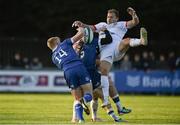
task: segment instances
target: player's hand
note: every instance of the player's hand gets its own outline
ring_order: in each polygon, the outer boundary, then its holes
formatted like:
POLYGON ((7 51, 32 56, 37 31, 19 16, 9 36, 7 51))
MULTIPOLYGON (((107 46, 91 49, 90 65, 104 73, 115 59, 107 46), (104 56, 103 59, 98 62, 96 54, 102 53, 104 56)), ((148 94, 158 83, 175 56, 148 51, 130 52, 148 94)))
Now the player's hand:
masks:
POLYGON ((133 16, 137 13, 136 12, 132 7, 129 7, 128 6, 127 11, 131 16, 133 16))
POLYGON ((80 21, 74 21, 72 25, 72 27, 84 27, 84 24, 80 21))
POLYGON ((75 29, 78 31, 81 32, 85 31, 84 30, 84 28, 80 27, 79 27, 75 29))

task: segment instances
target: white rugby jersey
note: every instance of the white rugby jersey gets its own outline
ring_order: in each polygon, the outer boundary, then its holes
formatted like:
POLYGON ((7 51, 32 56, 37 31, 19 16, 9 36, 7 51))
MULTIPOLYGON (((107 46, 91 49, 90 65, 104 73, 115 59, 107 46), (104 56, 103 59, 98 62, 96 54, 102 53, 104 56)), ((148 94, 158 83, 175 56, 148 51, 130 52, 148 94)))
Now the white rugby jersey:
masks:
POLYGON ((127 31, 128 30, 126 24, 127 26, 127 22, 125 21, 120 21, 115 23, 109 24, 108 24, 105 22, 101 22, 95 25, 94 25, 96 29, 96 32, 98 32, 104 28, 106 28, 110 33, 113 39, 113 42, 118 41, 116 42, 120 42, 123 38, 127 31))

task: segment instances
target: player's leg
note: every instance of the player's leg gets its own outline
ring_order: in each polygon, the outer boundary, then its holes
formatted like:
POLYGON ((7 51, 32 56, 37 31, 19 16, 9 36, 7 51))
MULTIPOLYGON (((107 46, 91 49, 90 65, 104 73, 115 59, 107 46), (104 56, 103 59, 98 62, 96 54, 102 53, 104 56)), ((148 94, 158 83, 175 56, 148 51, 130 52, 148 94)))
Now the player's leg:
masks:
POLYGON ((109 88, 110 96, 115 104, 116 104, 117 110, 119 115, 126 114, 130 113, 131 111, 132 110, 121 106, 123 105, 121 104, 118 92, 110 76, 109 79, 110 87, 109 88))
POLYGON ((88 102, 89 104, 92 99, 92 84, 91 83, 87 83, 89 84, 81 85, 81 88, 83 92, 83 96, 80 101, 82 104, 84 110, 87 115, 91 114, 90 113, 90 111, 88 107, 88 102))
POLYGON ((90 104, 91 112, 91 117, 93 122, 99 121, 101 119, 97 118, 98 102, 98 93, 97 89, 99 88, 97 88, 93 90, 93 98, 90 104))
POLYGON ((91 80, 89 74, 84 66, 83 65, 78 67, 80 74, 79 72, 80 76, 79 74, 79 80, 80 84, 79 84, 82 90, 83 94, 83 98, 80 100, 83 106, 85 112, 88 116, 90 113, 90 111, 87 105, 92 99, 92 85, 91 80))
POLYGON ((73 122, 75 122, 80 121, 80 122, 84 121, 83 112, 83 107, 80 101, 81 97, 82 97, 81 90, 79 87, 75 89, 73 89, 72 88, 71 93, 74 98, 73 111, 72 123, 73 122))
MULTIPOLYGON (((104 100, 102 105, 104 106, 109 104, 109 84, 108 75, 112 65, 110 62, 103 60, 101 60, 100 65, 101 79, 101 84, 104 97, 104 100)), ((114 57, 108 57, 112 59, 114 57)))
POLYGON ((121 41, 119 45, 119 51, 122 53, 127 51, 129 47, 135 47, 141 45, 147 46, 146 45, 148 44, 147 35, 147 30, 145 28, 141 28, 140 31, 140 39, 134 38, 126 38, 121 41))
MULTIPOLYGON (((122 120, 117 116, 116 115, 110 103, 109 104, 103 107, 103 108, 112 119, 116 122, 120 122, 122 120)), ((102 101, 102 103, 104 99, 103 95, 102 88, 98 88, 94 91, 96 92, 96 97, 100 98, 102 101)), ((93 120, 94 121, 99 121, 99 120, 103 121, 97 117, 97 109, 95 113, 96 113, 96 115, 93 120)), ((96 103, 94 107, 91 108, 98 108, 95 106, 98 106, 96 103)))
POLYGON ((74 101, 73 104, 73 112, 71 122, 74 123, 78 122, 77 114, 76 113, 75 109, 76 101, 74 101))
MULTIPOLYGON (((91 106, 90 104, 91 110, 91 117, 93 122, 102 121, 101 119, 97 117, 98 103, 99 93, 98 89, 99 90, 101 86, 100 79, 101 81, 101 74, 96 70, 92 69, 87 71, 89 72, 89 73, 91 77, 93 89, 93 100, 91 102, 91 106)), ((101 96, 102 94, 102 88, 101 90, 101 96)), ((102 96, 101 98, 103 98, 102 96)))
POLYGON ((92 97, 90 93, 91 93, 91 84, 87 83, 89 84, 81 85, 81 87, 79 88, 77 88, 75 92, 73 90, 72 94, 74 95, 75 100, 73 106, 73 113, 72 120, 70 120, 74 123, 78 121, 79 119, 78 115, 77 106, 76 107, 77 103, 77 101, 78 99, 83 108, 85 112, 85 113, 89 115, 90 113, 89 109, 87 105, 87 103, 91 101, 92 99, 92 97))
MULTIPOLYGON (((72 69, 69 69, 64 72, 64 76, 66 80, 67 83, 71 89, 71 94, 73 95, 75 102, 74 102, 75 107, 75 111, 78 119, 80 123, 83 122, 84 122, 83 113, 83 105, 81 101, 82 96, 84 96, 84 92, 82 88, 80 87, 86 84, 88 87, 88 84, 90 84, 89 86, 91 85, 90 82, 90 78, 87 76, 86 76, 85 72, 83 72, 85 68, 84 67, 80 65, 81 66, 70 68, 72 69), (83 81, 81 85, 79 82, 83 81)), ((91 99, 89 100, 92 100, 91 91, 90 93, 91 99)))

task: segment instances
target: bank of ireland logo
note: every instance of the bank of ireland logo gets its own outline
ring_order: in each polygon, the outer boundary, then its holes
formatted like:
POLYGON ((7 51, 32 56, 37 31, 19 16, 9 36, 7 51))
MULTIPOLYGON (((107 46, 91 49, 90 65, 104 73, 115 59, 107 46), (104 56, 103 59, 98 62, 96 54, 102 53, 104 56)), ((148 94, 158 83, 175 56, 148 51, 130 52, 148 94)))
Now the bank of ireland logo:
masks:
POLYGON ((129 76, 129 74, 126 78, 126 84, 129 86, 135 88, 133 87, 138 87, 140 84, 140 76, 129 76))

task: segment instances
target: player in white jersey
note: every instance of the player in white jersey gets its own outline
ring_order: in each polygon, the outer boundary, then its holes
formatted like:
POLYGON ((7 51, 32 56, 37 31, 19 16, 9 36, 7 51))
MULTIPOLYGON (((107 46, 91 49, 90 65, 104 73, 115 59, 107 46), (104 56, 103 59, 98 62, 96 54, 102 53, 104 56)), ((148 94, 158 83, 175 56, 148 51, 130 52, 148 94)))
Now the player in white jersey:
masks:
POLYGON ((127 38, 123 39, 124 36, 128 29, 129 29, 135 26, 139 23, 139 19, 134 9, 130 7, 127 10, 128 13, 132 16, 132 20, 126 21, 118 21, 119 19, 119 13, 117 10, 113 9, 108 10, 107 17, 107 22, 102 22, 95 25, 89 25, 85 24, 80 21, 75 21, 73 24, 73 26, 84 27, 91 27, 92 30, 96 32, 99 32, 99 36, 100 42, 99 40, 100 52, 100 57, 101 63, 100 61, 101 80, 104 97, 104 101, 103 105, 106 106, 109 102, 108 98, 109 96, 109 88, 108 75, 110 70, 112 66, 113 61, 116 61, 121 59, 125 54, 129 47, 133 47, 141 45, 147 45, 147 32, 145 28, 141 28, 140 33, 140 39, 132 38, 127 38), (109 31, 110 34, 112 38, 106 40, 107 32, 106 34, 105 30, 109 31), (106 45, 102 45, 103 41, 108 41, 106 45))

